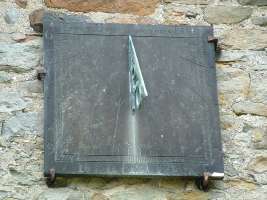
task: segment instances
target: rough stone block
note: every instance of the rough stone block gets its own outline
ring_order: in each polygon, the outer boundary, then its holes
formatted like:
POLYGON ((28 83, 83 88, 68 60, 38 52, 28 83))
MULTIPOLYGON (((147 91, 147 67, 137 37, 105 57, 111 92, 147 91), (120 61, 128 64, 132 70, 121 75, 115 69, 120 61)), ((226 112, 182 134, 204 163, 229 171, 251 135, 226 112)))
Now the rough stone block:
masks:
POLYGON ((252 13, 252 8, 239 6, 208 6, 205 10, 205 14, 204 16, 206 21, 210 23, 211 24, 233 24, 238 23, 248 18, 249 18, 252 13))
POLYGON ((261 26, 267 26, 267 16, 261 16, 259 17, 254 17, 251 19, 253 24, 261 26))
POLYGON ((38 200, 59 200, 57 199, 64 200, 72 200, 89 199, 89 192, 73 191, 75 190, 64 188, 59 188, 55 190, 53 189, 48 189, 43 192, 39 195, 38 200))
POLYGON ((27 0, 15 0, 15 3, 20 7, 25 9, 27 5, 28 1, 27 3, 27 0))
POLYGON ((203 25, 207 23, 201 20, 201 23, 197 18, 202 15, 203 12, 201 8, 193 5, 181 5, 174 3, 172 4, 167 4, 164 8, 164 15, 165 22, 163 23, 170 24, 192 24, 192 25, 196 24, 200 25, 200 23, 203 25))
POLYGON ((10 77, 9 73, 2 71, 0 71, 0 83, 4 83, 9 82, 11 81, 11 77, 10 77))
POLYGON ((221 105, 223 105, 230 106, 234 101, 236 99, 241 97, 242 98, 246 97, 249 89, 250 81, 249 74, 243 70, 236 68, 219 66, 221 67, 217 67, 218 90, 219 94, 219 101, 221 105))
POLYGON ((248 168, 253 171, 257 173, 262 173, 267 172, 267 157, 265 156, 259 156, 255 158, 250 164, 248 168))
POLYGON ((0 43, 0 70, 5 70, 19 72, 24 72, 32 69, 36 67, 38 64, 40 60, 41 50, 41 39, 42 38, 23 43, 16 43, 12 44, 4 43, 0 43))
POLYGON ((156 7, 156 6, 159 2, 159 0, 115 0, 111 1, 101 0, 79 0, 81 1, 73 0, 45 0, 45 2, 48 7, 59 8, 63 8, 71 11, 86 12, 104 12, 113 13, 117 12, 122 13, 130 13, 138 15, 148 15, 153 13, 156 7))
POLYGON ((259 149, 267 149, 267 131, 266 127, 265 129, 259 128, 257 128, 252 131, 252 139, 254 148, 259 149))
MULTIPOLYGON (((267 72, 263 70, 264 71, 259 71, 251 73, 251 84, 249 94, 249 98, 254 102, 263 103, 267 105, 267 72)), ((265 66, 267 66, 266 64, 265 66)))
POLYGON ((17 9, 13 8, 12 9, 8 9, 5 14, 4 17, 5 20, 7 24, 15 24, 17 21, 19 17, 19 11, 18 13, 17 9))
POLYGON ((233 110, 237 115, 248 114, 263 116, 267 116, 267 106, 266 104, 250 102, 248 101, 242 101, 244 102, 240 102, 233 104, 232 109, 233 107, 233 110))
POLYGON ((183 4, 187 4, 198 5, 206 5, 208 4, 210 0, 164 0, 165 3, 170 3, 175 2, 183 4))
POLYGON ((267 42, 266 31, 255 29, 247 29, 235 28, 230 31, 227 31, 223 37, 222 44, 223 45, 232 49, 244 49, 261 50, 267 47, 267 42))
POLYGON ((26 35, 22 33, 16 33, 12 34, 12 39, 17 42, 22 42, 26 40, 26 35))
POLYGON ((8 137, 11 136, 17 135, 32 134, 38 134, 42 133, 42 118, 40 113, 32 112, 28 112, 30 113, 18 113, 13 117, 12 117, 4 123, 4 126, 3 135, 8 137))
POLYGON ((26 99, 21 96, 18 92, 13 92, 1 91, 0 94, 0 113, 10 113, 14 111, 18 111, 23 109, 29 106, 33 102, 29 99, 26 99))
POLYGON ((238 50, 222 50, 219 57, 217 57, 217 61, 220 62, 234 62, 245 61, 250 63, 253 64, 267 65, 267 55, 265 51, 250 51, 244 50, 246 51, 238 50))
POLYGON ((242 5, 253 5, 262 6, 267 5, 267 1, 265 0, 238 0, 238 2, 242 5))

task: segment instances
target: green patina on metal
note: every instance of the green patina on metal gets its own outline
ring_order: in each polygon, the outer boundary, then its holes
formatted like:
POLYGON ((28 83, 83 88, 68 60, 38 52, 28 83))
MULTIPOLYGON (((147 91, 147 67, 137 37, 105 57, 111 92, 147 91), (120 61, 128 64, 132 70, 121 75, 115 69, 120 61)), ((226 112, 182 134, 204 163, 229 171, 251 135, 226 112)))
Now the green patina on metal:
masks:
POLYGON ((129 35, 129 55, 128 53, 129 59, 129 84, 130 98, 130 102, 132 111, 135 111, 139 109, 142 102, 144 98, 148 96, 148 94, 144 81, 141 70, 136 52, 131 35, 129 35))

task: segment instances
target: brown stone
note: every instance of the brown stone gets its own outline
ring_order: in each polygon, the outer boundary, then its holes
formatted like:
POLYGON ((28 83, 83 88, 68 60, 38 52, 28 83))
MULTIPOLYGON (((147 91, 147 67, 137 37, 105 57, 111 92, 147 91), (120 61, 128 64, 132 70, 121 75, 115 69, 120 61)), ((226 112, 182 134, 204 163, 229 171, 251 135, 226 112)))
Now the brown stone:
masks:
POLYGON ((232 105, 237 98, 245 98, 249 92, 250 82, 249 74, 245 71, 237 68, 232 67, 228 67, 224 65, 221 65, 217 64, 217 75, 218 83, 219 101, 220 105, 228 107, 232 105))
POLYGON ((39 32, 43 32, 43 19, 44 9, 40 8, 42 9, 38 9, 34 11, 29 15, 30 25, 34 30, 34 31, 39 32))
POLYGON ((26 40, 26 35, 22 33, 16 33, 12 34, 12 39, 17 42, 22 42, 26 40))
POLYGON ((209 2, 209 0, 164 0, 165 3, 170 3, 175 2, 183 4, 196 5, 207 5, 209 2))
POLYGON ((92 200, 109 200, 109 198, 103 194, 99 193, 95 193, 92 197, 92 200))
POLYGON ((233 179, 235 180, 231 180, 225 181, 225 186, 228 187, 238 189, 253 190, 255 190, 256 186, 255 183, 242 180, 238 179, 233 179))
POLYGON ((198 191, 190 191, 192 192, 188 192, 184 193, 183 198, 181 199, 192 200, 207 200, 208 198, 208 194, 204 192, 198 191))
POLYGON ((263 156, 260 156, 258 157, 254 160, 253 160, 249 166, 249 169, 257 173, 262 173, 267 172, 267 157, 263 156))
POLYGON ((153 13, 156 7, 156 5, 161 1, 159 0, 108 0, 110 1, 104 0, 78 0, 80 1, 74 0, 45 0, 45 2, 48 7, 59 8, 63 8, 71 11, 84 12, 88 12, 92 11, 95 12, 122 13, 129 13, 139 15, 148 15, 153 13))
POLYGON ((18 6, 22 8, 26 8, 27 4, 27 0, 15 0, 15 2, 18 6))
POLYGON ((266 31, 255 29, 247 29, 235 28, 230 31, 227 31, 223 37, 222 43, 220 44, 224 47, 222 48, 241 49, 246 49, 261 50, 267 47, 267 42, 266 31))

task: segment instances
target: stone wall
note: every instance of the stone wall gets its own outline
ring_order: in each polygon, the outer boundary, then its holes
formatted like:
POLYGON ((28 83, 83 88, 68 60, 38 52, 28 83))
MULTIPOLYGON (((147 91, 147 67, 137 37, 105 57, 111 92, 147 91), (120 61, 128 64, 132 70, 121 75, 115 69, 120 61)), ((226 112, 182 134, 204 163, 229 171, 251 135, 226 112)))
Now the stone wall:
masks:
MULTIPOLYGON (((82 0, 78 1, 70 0, 0 0, 0 148, 0 199, 11 200, 19 199, 62 200, 90 199, 95 200, 132 199, 155 200, 208 199, 266 199, 267 195, 267 28, 267 0, 137 0, 115 0, 111 1, 103 0, 82 0), (104 23, 123 23, 208 25, 214 24, 215 34, 219 39, 221 54, 217 59, 217 73, 219 96, 221 126, 225 168, 225 181, 214 181, 208 192, 199 191, 194 184, 193 180, 173 178, 144 179, 130 178, 59 178, 54 188, 47 188, 43 176, 43 133, 42 129, 43 101, 42 83, 36 79, 36 69, 42 65, 42 36, 30 27, 29 16, 31 12, 39 8, 46 8, 47 5, 54 8, 49 9, 67 13, 74 11, 84 11, 74 13, 86 15, 90 21, 104 23)), ((37 20, 35 16, 30 20, 37 20)))

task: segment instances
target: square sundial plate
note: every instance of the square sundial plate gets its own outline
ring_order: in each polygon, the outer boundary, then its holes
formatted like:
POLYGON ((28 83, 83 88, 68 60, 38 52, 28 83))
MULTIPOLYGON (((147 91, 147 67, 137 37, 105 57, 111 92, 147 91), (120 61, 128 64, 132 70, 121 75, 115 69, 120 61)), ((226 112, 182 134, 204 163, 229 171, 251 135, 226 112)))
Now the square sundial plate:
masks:
POLYGON ((44 63, 46 74, 44 82, 45 100, 45 174, 47 175, 50 169, 55 169, 56 175, 99 175, 122 176, 201 176, 205 171, 217 178, 223 178, 223 158, 220 133, 217 95, 214 45, 208 42, 208 37, 213 35, 212 27, 204 26, 123 25, 113 24, 95 24, 87 22, 85 18, 46 13, 44 17, 44 63), (132 64, 138 63, 133 74, 129 73, 129 54, 136 55, 136 59, 132 64), (133 104, 131 97, 138 100, 136 87, 132 85, 129 77, 134 75, 133 83, 139 85, 140 104, 133 104), (139 68, 141 75, 136 75, 139 68))

